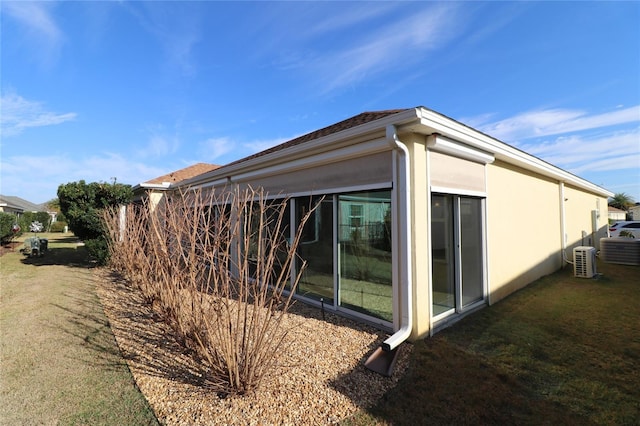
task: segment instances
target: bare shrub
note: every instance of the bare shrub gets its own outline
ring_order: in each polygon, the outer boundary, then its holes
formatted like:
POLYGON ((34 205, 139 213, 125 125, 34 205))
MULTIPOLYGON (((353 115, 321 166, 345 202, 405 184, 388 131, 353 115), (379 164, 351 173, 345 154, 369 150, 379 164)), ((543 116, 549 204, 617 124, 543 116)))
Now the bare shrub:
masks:
POLYGON ((295 234, 291 233, 287 207, 288 199, 269 200, 263 191, 250 188, 219 193, 190 190, 174 193, 158 206, 152 206, 149 201, 128 208, 124 216, 116 209, 105 212, 104 216, 110 236, 111 266, 142 293, 174 331, 179 341, 196 352, 210 370, 209 382, 221 393, 242 394, 256 389, 268 371, 276 366, 278 353, 285 348, 287 331, 282 325, 303 269, 292 270, 303 227, 313 209, 302 219, 295 234))

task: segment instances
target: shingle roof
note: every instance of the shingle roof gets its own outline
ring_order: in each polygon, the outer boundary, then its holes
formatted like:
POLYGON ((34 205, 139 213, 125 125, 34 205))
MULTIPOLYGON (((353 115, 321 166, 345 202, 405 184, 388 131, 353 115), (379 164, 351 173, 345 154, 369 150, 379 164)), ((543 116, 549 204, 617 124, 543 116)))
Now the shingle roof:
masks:
POLYGON ((221 166, 205 163, 196 163, 196 164, 177 170, 165 175, 160 176, 145 182, 149 184, 161 184, 165 182, 175 183, 192 178, 219 168, 221 166))
POLYGON ((46 211, 46 208, 42 205, 37 205, 33 203, 16 196, 8 196, 0 195, 0 203, 6 203, 7 205, 17 207, 25 211, 33 212, 46 211))
POLYGON ((228 164, 226 166, 233 165, 264 156, 271 153, 276 152, 307 142, 345 130, 383 118, 388 116, 406 111, 406 109, 395 109, 388 110, 365 112, 331 125, 296 138, 252 155, 238 160, 228 164))
POLYGON ((608 212, 626 213, 626 211, 622 210, 612 206, 608 206, 608 212))

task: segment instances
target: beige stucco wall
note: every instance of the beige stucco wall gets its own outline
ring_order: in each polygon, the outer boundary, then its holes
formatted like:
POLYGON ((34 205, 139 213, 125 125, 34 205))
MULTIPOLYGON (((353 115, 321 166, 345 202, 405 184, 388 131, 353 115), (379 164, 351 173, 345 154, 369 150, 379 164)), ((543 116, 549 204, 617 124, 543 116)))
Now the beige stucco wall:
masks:
POLYGON ((412 338, 416 339, 428 333, 430 329, 430 310, 429 277, 430 273, 429 264, 430 253, 428 243, 429 228, 428 215, 428 188, 427 165, 427 153, 425 143, 425 137, 421 135, 412 134, 408 135, 400 135, 400 139, 407 147, 410 153, 410 157, 412 221, 412 260, 413 272, 412 276, 413 286, 412 298, 413 302, 413 327, 412 338))
POLYGON ((551 273, 560 268, 562 264, 561 249, 561 233, 559 184, 549 179, 499 161, 487 167, 487 233, 489 302, 493 303, 540 277, 551 273))
POLYGON ((599 248, 599 239, 607 236, 608 215, 607 214, 607 198, 585 192, 569 185, 564 185, 565 226, 567 253, 567 259, 573 260, 573 247, 585 245, 599 248), (594 224, 592 222, 592 211, 597 212, 597 217, 594 224))

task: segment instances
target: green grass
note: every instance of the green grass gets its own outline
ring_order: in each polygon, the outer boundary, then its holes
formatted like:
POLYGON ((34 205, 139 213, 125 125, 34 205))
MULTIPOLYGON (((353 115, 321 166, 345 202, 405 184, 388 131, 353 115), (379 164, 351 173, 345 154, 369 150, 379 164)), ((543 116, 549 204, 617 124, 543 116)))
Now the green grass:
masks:
POLYGON ((0 392, 0 424, 123 425, 155 425, 157 421, 147 402, 136 386, 130 372, 119 351, 109 325, 96 294, 92 265, 84 248, 69 234, 38 234, 44 238, 50 238, 49 251, 42 257, 28 258, 17 251, 0 256, 0 392))
POLYGON ((599 264, 599 271, 604 275, 596 279, 573 278, 570 268, 542 279, 493 306, 483 309, 433 337, 415 344, 408 371, 396 387, 385 395, 378 405, 351 418, 345 424, 580 424, 638 424, 640 418, 640 268, 621 265, 599 264))

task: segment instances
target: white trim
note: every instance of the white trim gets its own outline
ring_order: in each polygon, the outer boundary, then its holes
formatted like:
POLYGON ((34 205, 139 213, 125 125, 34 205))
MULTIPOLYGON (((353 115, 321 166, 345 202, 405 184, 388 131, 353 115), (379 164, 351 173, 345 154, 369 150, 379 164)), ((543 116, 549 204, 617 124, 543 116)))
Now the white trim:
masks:
POLYGON ((434 134, 427 137, 427 148, 434 151, 479 163, 486 165, 494 162, 495 159, 493 155, 470 147, 443 137, 437 134, 434 134))
POLYGON ((354 192, 358 192, 375 190, 392 189, 393 187, 393 183, 389 181, 384 181, 375 183, 341 187, 335 187, 316 191, 312 190, 293 192, 289 194, 290 197, 313 196, 340 194, 344 194, 354 192))
MULTIPOLYGON (((380 132, 380 136, 375 136, 375 141, 382 141, 385 147, 384 139, 386 126, 391 124, 400 125, 417 120, 419 108, 412 108, 404 111, 334 133, 305 142, 255 158, 251 158, 236 164, 228 165, 188 180, 180 181, 180 186, 198 185, 211 179, 219 180, 231 176, 237 176, 264 169, 264 165, 272 164, 289 163, 292 159, 301 160, 304 164, 304 168, 308 167, 306 159, 329 152, 337 152, 340 148, 331 150, 331 145, 337 145, 353 138, 363 138, 376 132, 380 132)), ((352 147, 356 149, 364 143, 351 143, 347 148, 352 147)), ((385 150, 389 150, 388 143, 385 150)))
POLYGON ((455 195, 460 195, 474 197, 487 198, 487 192, 468 190, 462 189, 437 186, 430 186, 430 193, 439 193, 455 195))
POLYGON ((178 186, 187 186, 202 187, 211 186, 216 183, 220 184, 233 182, 240 183, 260 178, 268 177, 324 165, 387 151, 391 150, 388 144, 384 138, 376 137, 375 139, 313 154, 301 158, 301 154, 312 152, 314 146, 319 144, 324 138, 304 143, 278 152, 278 156, 282 156, 281 162, 265 167, 259 166, 269 161, 265 158, 261 157, 241 163, 242 169, 231 166, 218 169, 212 171, 210 177, 205 175, 188 180, 180 182, 178 186), (215 178, 214 182, 205 182, 209 178, 215 178), (282 155, 283 151, 287 155, 282 155))
POLYGON ((393 331, 393 325, 392 323, 381 318, 366 314, 358 311, 344 306, 337 305, 335 311, 354 317, 365 320, 370 323, 381 326, 393 331))
POLYGON ((427 223, 427 234, 426 238, 427 244, 427 264, 428 269, 427 278, 427 291, 428 295, 427 299, 428 307, 428 318, 429 336, 432 337, 434 329, 433 304, 433 269, 432 226, 432 206, 431 202, 432 196, 432 192, 430 172, 431 164, 431 151, 426 150, 426 179, 427 213, 426 217, 427 223))
POLYGON ((560 181, 564 181, 580 188, 602 196, 610 197, 614 194, 607 190, 527 153, 440 114, 425 108, 417 108, 419 124, 407 126, 413 131, 429 134, 438 133, 460 141, 474 148, 493 154, 495 158, 520 167, 560 181))
POLYGON ((332 194, 332 224, 333 222, 332 230, 333 242, 332 240, 333 262, 333 282, 334 286, 333 295, 334 293, 333 301, 334 310, 336 310, 340 303, 341 296, 340 275, 340 251, 339 236, 339 219, 338 194, 332 194))
POLYGON ((214 179, 215 183, 224 183, 227 177, 246 179, 256 178, 264 173, 273 174, 283 173, 290 167, 306 168, 318 161, 331 161, 344 156, 361 156, 374 147, 384 151, 384 137, 376 136, 376 132, 382 132, 389 125, 395 125, 399 131, 405 130, 428 135, 436 133, 446 140, 443 147, 449 143, 455 145, 458 153, 463 152, 481 160, 493 158, 575 186, 580 189, 605 197, 614 196, 611 192, 542 160, 436 112, 422 107, 414 108, 338 132, 235 164, 225 166, 197 177, 180 182, 176 186, 204 185, 211 186, 207 181, 214 179), (346 140, 358 138, 366 140, 367 136, 376 138, 372 141, 343 146, 346 140), (459 149, 461 144, 465 145, 459 149))

